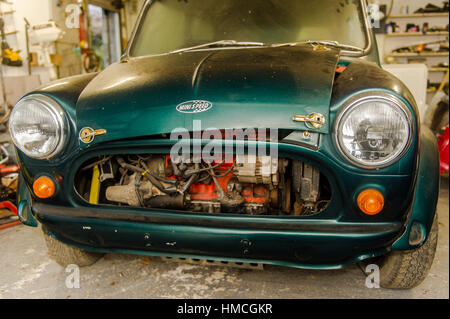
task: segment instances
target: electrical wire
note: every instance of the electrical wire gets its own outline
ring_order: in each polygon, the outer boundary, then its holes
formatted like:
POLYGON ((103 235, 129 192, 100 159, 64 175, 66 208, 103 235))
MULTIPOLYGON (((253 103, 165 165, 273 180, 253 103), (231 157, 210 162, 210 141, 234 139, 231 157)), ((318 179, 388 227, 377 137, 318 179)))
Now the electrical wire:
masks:
POLYGON ((217 196, 218 199, 221 200, 227 196, 227 195, 223 189, 220 185, 215 174, 214 173, 213 169, 209 163, 207 164, 209 168, 208 172, 211 176, 213 180, 216 185, 218 193, 217 196))
POLYGON ((119 182, 119 185, 123 185, 123 183, 124 179, 128 172, 128 171, 129 170, 125 169, 123 174, 122 174, 121 178, 119 182))
POLYGON ((106 162, 112 158, 112 156, 108 156, 103 159, 88 165, 88 166, 85 167, 80 170, 85 171, 90 169, 97 165, 98 165, 102 164, 106 162))
POLYGON ((152 173, 150 171, 147 165, 143 162, 139 162, 139 164, 143 166, 145 170, 144 172, 145 174, 149 174, 159 181, 171 184, 176 184, 178 181, 174 179, 166 179, 152 173))
POLYGON ((4 164, 8 162, 10 157, 9 154, 9 153, 6 148, 2 145, 0 145, 1 151, 4 153, 5 157, 2 156, 2 158, 0 162, 0 165, 4 164))
POLYGON ((141 195, 139 191, 139 187, 141 182, 141 175, 138 174, 137 178, 135 182, 135 190, 138 200, 140 207, 143 207, 144 205, 141 195))
POLYGON ((0 124, 6 124, 8 122, 10 115, 12 111, 10 107, 7 107, 7 109, 6 113, 0 120, 0 124))
POLYGON ((392 11, 394 4, 394 0, 391 0, 390 4, 390 8, 387 14, 386 15, 386 19, 389 18, 392 12, 392 11))
MULTIPOLYGON (((233 165, 224 173, 220 175, 213 175, 217 178, 221 178, 225 177, 229 174, 231 173, 235 166, 234 162, 233 165)), ((214 171, 213 174, 215 174, 214 171)))
POLYGON ((176 187, 166 188, 156 179, 156 177, 147 170, 145 170, 141 168, 127 163, 120 157, 116 157, 116 159, 120 166, 125 169, 129 169, 130 170, 144 175, 157 189, 166 194, 170 194, 177 193, 178 191, 176 187))
POLYGON ((225 158, 223 161, 213 166, 210 166, 210 164, 208 164, 209 168, 205 168, 196 170, 186 170, 183 175, 186 177, 188 177, 194 174, 197 174, 203 172, 211 170, 209 169, 214 169, 220 166, 225 163, 225 158))

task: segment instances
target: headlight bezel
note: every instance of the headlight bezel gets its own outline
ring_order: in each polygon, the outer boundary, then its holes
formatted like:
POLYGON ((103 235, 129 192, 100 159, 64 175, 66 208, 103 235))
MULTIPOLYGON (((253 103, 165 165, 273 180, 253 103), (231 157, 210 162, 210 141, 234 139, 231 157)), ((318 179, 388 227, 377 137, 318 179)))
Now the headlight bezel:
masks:
POLYGON ((56 147, 52 151, 42 155, 38 156, 22 147, 13 134, 10 124, 9 126, 9 132, 15 146, 23 153, 27 156, 34 159, 43 160, 48 160, 55 157, 56 155, 60 153, 65 146, 67 142, 68 133, 69 126, 67 117, 66 113, 59 103, 52 98, 46 95, 42 94, 32 94, 24 97, 19 100, 14 107, 11 113, 10 119, 14 117, 15 112, 17 112, 19 103, 23 103, 32 100, 42 105, 49 113, 57 125, 57 132, 59 132, 59 140, 56 147))
POLYGON ((333 126, 334 142, 341 156, 356 167, 368 170, 375 170, 387 167, 392 165, 399 161, 407 152, 409 150, 414 139, 416 127, 413 115, 407 104, 394 94, 382 91, 373 91, 362 92, 353 96, 345 101, 336 115, 333 126), (339 137, 339 131, 342 127, 344 117, 356 108, 367 101, 387 102, 387 103, 396 107, 405 116, 408 127, 408 140, 402 149, 394 155, 380 162, 373 164, 364 163, 351 156, 344 150, 345 146, 341 144, 341 141, 339 137))

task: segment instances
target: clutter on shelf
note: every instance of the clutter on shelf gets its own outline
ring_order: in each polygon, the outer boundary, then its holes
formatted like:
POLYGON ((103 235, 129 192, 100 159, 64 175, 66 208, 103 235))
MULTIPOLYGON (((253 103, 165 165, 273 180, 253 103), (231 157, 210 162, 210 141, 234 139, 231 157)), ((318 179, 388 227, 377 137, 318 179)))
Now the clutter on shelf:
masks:
POLYGON ((413 13, 434 13, 445 12, 449 12, 449 1, 444 1, 443 6, 441 7, 438 6, 433 4, 427 4, 424 8, 420 8, 418 9, 413 13))

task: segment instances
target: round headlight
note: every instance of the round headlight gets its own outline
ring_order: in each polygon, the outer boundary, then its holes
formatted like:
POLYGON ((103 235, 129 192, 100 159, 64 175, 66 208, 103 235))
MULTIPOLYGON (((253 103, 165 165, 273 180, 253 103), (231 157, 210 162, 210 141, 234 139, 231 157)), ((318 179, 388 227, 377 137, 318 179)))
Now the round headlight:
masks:
POLYGON ((9 122, 10 133, 16 147, 28 156, 33 158, 42 159, 47 159, 52 157, 58 153, 64 145, 66 128, 66 122, 64 112, 57 102, 46 96, 42 95, 30 95, 20 100, 12 110, 9 122))
POLYGON ((394 96, 386 93, 378 92, 373 92, 360 95, 350 100, 337 117, 335 129, 335 135, 337 139, 337 145, 342 154, 357 166, 369 169, 384 167, 392 164, 397 160, 405 153, 409 146, 412 138, 412 117, 407 107, 401 100, 394 96))

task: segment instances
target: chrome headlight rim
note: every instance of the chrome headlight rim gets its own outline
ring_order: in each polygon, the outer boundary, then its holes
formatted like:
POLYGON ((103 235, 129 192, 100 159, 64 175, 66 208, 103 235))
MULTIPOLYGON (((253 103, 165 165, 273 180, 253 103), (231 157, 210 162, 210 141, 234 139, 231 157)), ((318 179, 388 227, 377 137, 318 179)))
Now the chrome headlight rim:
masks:
POLYGON ((43 160, 48 160, 60 153, 66 144, 68 133, 68 121, 65 112, 58 102, 46 95, 40 94, 32 94, 22 98, 17 102, 10 115, 10 119, 14 117, 14 115, 17 110, 16 106, 21 103, 31 100, 39 103, 47 109, 57 125, 57 130, 59 133, 59 139, 56 148, 52 151, 42 155, 38 156, 37 155, 28 151, 20 146, 13 133, 12 135, 11 125, 9 125, 9 132, 13 142, 16 147, 27 156, 34 159, 43 160))
POLYGON ((407 105, 398 97, 396 95, 382 91, 366 91, 358 94, 348 99, 340 109, 334 121, 334 127, 333 131, 335 144, 341 155, 354 166, 368 170, 375 170, 387 167, 392 165, 399 161, 404 156, 411 146, 415 132, 415 127, 413 117, 411 112, 407 105), (394 155, 385 160, 378 162, 374 164, 370 164, 360 161, 346 153, 339 137, 339 132, 342 123, 342 119, 360 105, 368 101, 378 101, 387 102, 392 105, 394 105, 402 112, 406 119, 408 126, 408 140, 404 147, 394 155))

